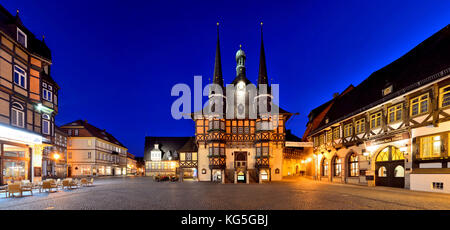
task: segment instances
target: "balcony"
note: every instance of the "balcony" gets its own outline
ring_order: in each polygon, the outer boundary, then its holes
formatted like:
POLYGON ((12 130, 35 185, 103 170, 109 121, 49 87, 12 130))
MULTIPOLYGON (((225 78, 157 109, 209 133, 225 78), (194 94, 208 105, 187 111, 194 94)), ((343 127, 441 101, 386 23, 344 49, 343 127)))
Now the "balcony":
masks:
POLYGON ((226 165, 225 155, 209 155, 209 168, 212 169, 225 169, 226 165))
POLYGON ((257 168, 269 168, 269 156, 257 156, 255 157, 256 161, 255 166, 257 168))

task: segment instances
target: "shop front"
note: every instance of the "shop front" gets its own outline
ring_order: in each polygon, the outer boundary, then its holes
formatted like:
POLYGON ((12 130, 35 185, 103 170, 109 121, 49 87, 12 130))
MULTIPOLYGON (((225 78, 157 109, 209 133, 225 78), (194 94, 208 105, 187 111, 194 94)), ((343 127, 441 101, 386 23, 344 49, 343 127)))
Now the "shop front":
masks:
POLYGON ((42 143, 42 136, 26 131, 20 130, 6 126, 0 124, 0 170, 1 174, 0 179, 0 184, 6 184, 9 182, 24 180, 37 181, 41 180, 42 168, 42 151, 45 144, 42 143))

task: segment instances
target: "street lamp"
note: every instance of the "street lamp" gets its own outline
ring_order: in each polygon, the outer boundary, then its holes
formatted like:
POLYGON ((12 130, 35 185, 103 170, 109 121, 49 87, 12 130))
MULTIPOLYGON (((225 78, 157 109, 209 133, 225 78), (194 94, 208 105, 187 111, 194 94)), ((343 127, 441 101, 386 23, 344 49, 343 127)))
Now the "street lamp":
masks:
POLYGON ((53 154, 53 158, 56 162, 60 157, 60 155, 58 153, 55 153, 53 154))

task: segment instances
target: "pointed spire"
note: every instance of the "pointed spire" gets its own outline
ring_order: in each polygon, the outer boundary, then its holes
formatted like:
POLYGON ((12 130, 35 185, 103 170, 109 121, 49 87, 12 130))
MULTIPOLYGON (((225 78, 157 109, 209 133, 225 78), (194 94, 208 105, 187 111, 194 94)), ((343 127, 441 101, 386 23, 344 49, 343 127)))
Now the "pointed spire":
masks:
POLYGON ((261 21, 261 38, 260 57, 259 65, 258 82, 258 87, 260 83, 261 84, 269 84, 268 80, 266 64, 264 47, 263 38, 263 27, 262 29, 263 24, 261 21))
POLYGON ((214 70, 213 83, 216 84, 217 84, 223 87, 223 79, 221 61, 220 48, 219 29, 219 22, 217 22, 217 42, 215 59, 214 70))
POLYGON ((19 9, 17 9, 16 12, 15 23, 18 25, 22 25, 22 22, 19 16, 19 9))

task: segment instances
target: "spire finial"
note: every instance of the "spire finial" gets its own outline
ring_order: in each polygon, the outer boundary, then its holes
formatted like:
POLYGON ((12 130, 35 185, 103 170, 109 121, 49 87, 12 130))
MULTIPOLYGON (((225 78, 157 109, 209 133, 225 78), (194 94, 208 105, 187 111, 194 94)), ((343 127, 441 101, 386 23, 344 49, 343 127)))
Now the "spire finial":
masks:
POLYGON ((239 46, 241 50, 242 46, 242 45, 240 44, 239 46))
POLYGON ((16 13, 19 14, 19 9, 16 9, 16 13))
POLYGON ((263 22, 261 20, 260 25, 263 26, 263 22))
POLYGON ((213 82, 215 84, 217 84, 223 87, 223 80, 221 64, 220 46, 219 31, 219 22, 216 23, 217 27, 217 38, 216 51, 214 67, 213 82))

